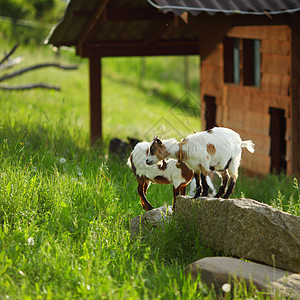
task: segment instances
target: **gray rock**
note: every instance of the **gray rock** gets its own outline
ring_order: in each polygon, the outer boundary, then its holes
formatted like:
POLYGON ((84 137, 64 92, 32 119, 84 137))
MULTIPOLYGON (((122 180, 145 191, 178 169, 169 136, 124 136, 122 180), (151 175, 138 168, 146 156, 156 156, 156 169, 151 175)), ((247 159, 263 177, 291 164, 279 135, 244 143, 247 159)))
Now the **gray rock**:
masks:
POLYGON ((166 222, 169 222, 169 220, 172 215, 172 208, 171 206, 165 207, 167 206, 163 206, 149 211, 146 211, 143 215, 135 217, 131 220, 131 227, 130 225, 131 233, 131 238, 133 239, 137 237, 138 236, 142 235, 142 236, 146 234, 154 228, 159 226, 163 226, 166 222))
POLYGON ((233 290, 233 285, 237 282, 244 280, 248 288, 252 283, 259 291, 263 291, 269 294, 272 298, 277 295, 287 297, 291 297, 291 299, 300 299, 300 275, 296 274, 280 269, 252 262, 248 262, 238 259, 226 257, 206 257, 208 258, 201 259, 191 264, 186 268, 186 272, 190 272, 193 279, 196 279, 199 274, 201 274, 201 281, 209 286, 213 285, 217 293, 220 293, 223 285, 227 283, 231 283, 231 290, 233 290))
POLYGON ((190 226, 196 226, 201 238, 202 242, 214 250, 219 251, 227 255, 247 259, 291 271, 291 272, 300 273, 300 218, 275 209, 268 205, 249 199, 229 199, 203 198, 193 199, 187 196, 177 196, 174 216, 181 219, 183 225, 186 226, 186 230, 190 230, 190 226))

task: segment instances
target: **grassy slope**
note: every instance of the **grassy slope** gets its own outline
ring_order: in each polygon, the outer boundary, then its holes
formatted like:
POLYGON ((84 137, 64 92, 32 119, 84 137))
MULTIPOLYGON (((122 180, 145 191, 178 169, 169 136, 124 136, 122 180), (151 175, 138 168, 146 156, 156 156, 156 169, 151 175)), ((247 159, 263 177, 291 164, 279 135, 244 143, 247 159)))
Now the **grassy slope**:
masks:
MULTIPOLYGON (((200 289, 183 274, 184 267, 189 263, 203 256, 212 255, 211 251, 201 246, 196 235, 188 235, 173 223, 163 232, 156 234, 144 241, 131 242, 129 235, 129 219, 143 212, 136 193, 136 182, 124 162, 117 159, 106 161, 105 156, 106 149, 88 149, 88 88, 86 62, 80 61, 70 55, 65 55, 61 60, 66 63, 79 63, 79 70, 72 72, 48 70, 37 71, 14 80, 10 83, 41 81, 61 85, 63 89, 61 93, 39 90, 9 93, 0 91, 0 195, 0 295, 15 299, 46 298, 50 299, 83 298, 105 298, 126 299, 149 298, 178 299, 212 298, 211 291, 202 286, 200 289)), ((184 113, 182 102, 178 106, 178 99, 184 98, 185 92, 179 76, 182 60, 173 58, 163 59, 147 59, 146 78, 139 84, 140 59, 110 59, 103 62, 103 87, 104 132, 106 141, 113 136, 124 138, 129 135, 141 138, 151 138, 153 131, 165 134, 184 136, 199 127, 199 120, 184 113), (155 126, 168 119, 166 127, 155 126), (169 109, 177 102, 175 111, 169 109)), ((283 205, 293 201, 295 205, 283 208, 299 215, 299 191, 293 188, 291 179, 285 177, 269 176, 264 180, 255 178, 249 179, 242 175, 239 179, 235 194, 261 199, 268 203, 277 199, 276 205, 283 205)), ((171 187, 154 185, 149 190, 149 198, 154 206, 171 204, 171 187)), ((18 52, 26 57, 24 65, 34 62, 57 59, 47 48, 39 49, 22 48, 18 52)), ((192 87, 198 79, 194 76, 192 87)), ((197 64, 197 59, 193 57, 193 64, 197 64)), ((9 48, 5 43, 0 48, 9 48)))

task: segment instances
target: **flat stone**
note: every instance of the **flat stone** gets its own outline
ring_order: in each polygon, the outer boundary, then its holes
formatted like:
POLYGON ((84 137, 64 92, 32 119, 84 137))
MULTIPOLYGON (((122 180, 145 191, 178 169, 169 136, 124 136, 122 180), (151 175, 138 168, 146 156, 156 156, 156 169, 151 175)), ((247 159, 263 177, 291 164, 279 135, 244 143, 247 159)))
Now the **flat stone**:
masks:
POLYGON ((188 196, 178 196, 176 202, 174 216, 180 219, 186 230, 190 230, 191 226, 196 227, 201 239, 201 243, 203 243, 214 250, 230 256, 247 259, 294 272, 300 274, 300 218, 296 216, 275 209, 270 206, 251 199, 238 199, 204 198, 193 199, 188 196))
POLYGON ((167 222, 168 222, 172 215, 172 206, 161 206, 163 207, 156 208, 152 210, 147 211, 143 214, 132 219, 131 220, 130 231, 131 229, 131 238, 133 239, 137 237, 138 236, 142 236, 146 234, 152 230, 154 228, 159 227, 157 226, 162 226, 167 222))
MULTIPOLYGON (((248 262, 238 259, 226 257, 208 257, 199 260, 186 267, 186 272, 190 272, 193 279, 196 279, 199 274, 201 274, 201 279, 206 285, 211 286, 213 285, 217 293, 220 293, 223 285, 229 283, 233 286, 238 281, 244 280, 248 287, 252 284, 260 291, 266 292, 272 297, 277 295, 291 298, 292 299, 300 299, 300 275, 289 272, 288 271, 252 262, 248 262)), ((234 290, 232 286, 230 290, 234 290)))

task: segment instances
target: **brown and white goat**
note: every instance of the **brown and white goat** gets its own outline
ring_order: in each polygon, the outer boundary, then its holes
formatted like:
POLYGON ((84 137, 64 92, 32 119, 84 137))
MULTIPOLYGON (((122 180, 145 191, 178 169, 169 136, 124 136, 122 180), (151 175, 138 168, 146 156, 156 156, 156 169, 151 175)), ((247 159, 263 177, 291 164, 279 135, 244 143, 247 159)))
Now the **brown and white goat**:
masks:
POLYGON ((136 177, 138 182, 138 192, 141 202, 142 207, 147 211, 153 209, 153 207, 147 199, 146 196, 147 190, 150 184, 150 183, 165 184, 173 184, 173 210, 174 212, 176 197, 180 194, 185 195, 186 191, 186 187, 193 177, 193 171, 188 168, 184 162, 179 169, 176 165, 177 161, 173 159, 169 159, 168 161, 162 160, 161 163, 150 166, 146 164, 146 160, 149 149, 150 143, 148 142, 139 142, 135 147, 129 156, 127 164, 131 169, 136 177))
POLYGON ((197 174, 201 176, 202 188, 198 182, 195 198, 208 195, 208 186, 206 181, 206 177, 210 171, 217 171, 222 177, 222 183, 215 197, 229 198, 233 191, 238 175, 238 169, 240 165, 242 149, 245 146, 249 152, 254 153, 254 145, 252 141, 242 141, 239 134, 230 129, 221 127, 216 127, 207 131, 195 133, 191 135, 179 142, 175 139, 161 141, 158 137, 155 137, 150 146, 146 161, 147 165, 153 165, 160 161, 169 157, 178 159, 180 163, 184 163, 197 174), (228 179, 229 183, 227 187, 228 179), (227 189, 225 193, 226 186, 227 189))

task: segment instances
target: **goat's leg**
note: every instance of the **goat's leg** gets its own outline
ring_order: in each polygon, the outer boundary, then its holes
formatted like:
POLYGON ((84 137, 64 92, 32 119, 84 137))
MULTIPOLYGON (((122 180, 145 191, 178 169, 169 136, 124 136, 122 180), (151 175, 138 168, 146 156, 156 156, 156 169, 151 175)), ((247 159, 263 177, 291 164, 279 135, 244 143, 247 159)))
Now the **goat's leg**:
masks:
POLYGON ((179 189, 180 195, 186 195, 186 186, 188 185, 185 184, 181 184, 183 185, 180 185, 179 189))
POLYGON ((176 188, 173 186, 173 202, 172 209, 174 214, 175 209, 175 205, 177 196, 179 195, 180 187, 176 188))
MULTIPOLYGON (((147 199, 144 193, 145 189, 145 183, 146 183, 144 178, 142 177, 141 176, 138 180, 138 192, 141 202, 142 208, 147 211, 153 209, 153 207, 147 199)), ((146 189, 147 191, 147 188, 146 189)))
POLYGON ((227 190, 224 196, 223 197, 224 199, 228 199, 232 193, 236 183, 236 180, 232 177, 231 177, 229 182, 227 190))
POLYGON ((202 192, 201 196, 205 197, 208 196, 209 187, 206 180, 206 176, 202 173, 201 174, 201 184, 203 189, 202 192))
POLYGON ((196 193, 193 198, 195 199, 199 197, 201 193, 202 189, 202 188, 200 184, 200 177, 199 173, 196 173, 195 171, 194 175, 196 182, 196 193))
POLYGON ((146 198, 147 190, 149 186, 150 181, 146 179, 144 179, 143 191, 146 198))
POLYGON ((223 170, 225 171, 222 171, 221 176, 222 174, 222 184, 220 185, 218 193, 215 196, 215 198, 218 198, 222 196, 225 192, 226 186, 227 186, 228 178, 229 178, 227 170, 223 170))
POLYGON ((174 213, 175 207, 176 199, 179 194, 181 195, 185 195, 186 193, 186 184, 183 184, 178 187, 179 188, 174 188, 174 185, 173 188, 173 205, 172 207, 174 213))

